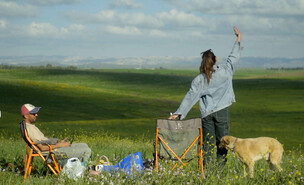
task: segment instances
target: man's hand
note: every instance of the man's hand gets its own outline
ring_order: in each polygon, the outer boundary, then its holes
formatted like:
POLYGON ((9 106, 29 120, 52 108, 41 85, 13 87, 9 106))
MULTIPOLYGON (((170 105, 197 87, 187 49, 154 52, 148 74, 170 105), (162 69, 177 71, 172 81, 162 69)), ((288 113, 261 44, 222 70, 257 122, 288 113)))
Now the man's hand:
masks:
POLYGON ((237 35, 237 41, 240 42, 241 42, 241 34, 237 27, 235 25, 234 28, 233 27, 236 37, 237 35))
POLYGON ((65 138, 58 143, 61 143, 67 142, 67 140, 68 138, 67 137, 65 138))
POLYGON ((60 142, 56 144, 56 148, 70 147, 72 145, 68 142, 60 142))

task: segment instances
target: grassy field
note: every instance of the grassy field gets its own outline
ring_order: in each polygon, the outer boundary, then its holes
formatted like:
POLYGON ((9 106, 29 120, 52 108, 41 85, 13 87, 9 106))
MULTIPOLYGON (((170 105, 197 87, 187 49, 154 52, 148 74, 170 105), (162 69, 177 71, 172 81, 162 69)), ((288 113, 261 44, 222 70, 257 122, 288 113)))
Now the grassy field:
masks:
MULTIPOLYGON (((42 107, 39 113, 37 125, 48 137, 73 137, 76 142, 84 141, 88 143, 93 152, 93 160, 104 154, 114 161, 122 158, 131 153, 142 151, 143 158, 152 158, 155 123, 156 118, 166 118, 177 109, 183 97, 188 90, 191 82, 197 71, 193 70, 132 70, 128 69, 112 70, 83 70, 24 68, 15 68, 11 69, 0 69, 0 109, 2 113, 0 120, 0 163, 1 167, 0 180, 1 184, 14 184, 22 182, 22 157, 25 152, 25 145, 20 136, 18 124, 21 120, 20 111, 21 104, 30 103, 42 107), (14 164, 14 168, 10 167, 9 163, 14 164)), ((290 177, 266 171, 270 179, 265 176, 266 168, 263 162, 257 165, 261 170, 257 172, 258 177, 264 177, 262 183, 270 184, 276 184, 280 182, 284 184, 303 182, 303 152, 301 146, 304 142, 302 134, 304 127, 304 71, 264 70, 243 70, 236 71, 234 78, 234 86, 237 102, 230 107, 231 116, 230 134, 239 137, 251 137, 268 136, 277 138, 284 146, 285 152, 283 168, 289 170, 290 177)), ((224 172, 209 173, 208 178, 220 184, 249 184, 261 183, 257 178, 250 180, 242 177, 240 162, 235 162, 232 154, 229 159, 233 164, 232 172, 226 164, 224 172), (216 180, 217 176, 226 177, 222 179, 216 180)), ((112 179, 113 183, 125 180, 125 183, 137 183, 144 182, 173 184, 181 182, 189 182, 184 178, 163 172, 161 178, 156 176, 153 172, 149 172, 134 182, 123 177, 116 177, 112 179)), ((59 183, 62 179, 47 175, 48 171, 37 163, 37 168, 33 173, 32 183, 38 179, 41 184, 59 183)), ((200 116, 197 104, 188 115, 188 118, 200 116)), ((201 183, 193 173, 181 172, 194 181, 189 183, 201 183)), ((86 178, 83 183, 94 183, 94 179, 86 178)), ((65 183, 69 184, 69 180, 65 179, 65 183)))

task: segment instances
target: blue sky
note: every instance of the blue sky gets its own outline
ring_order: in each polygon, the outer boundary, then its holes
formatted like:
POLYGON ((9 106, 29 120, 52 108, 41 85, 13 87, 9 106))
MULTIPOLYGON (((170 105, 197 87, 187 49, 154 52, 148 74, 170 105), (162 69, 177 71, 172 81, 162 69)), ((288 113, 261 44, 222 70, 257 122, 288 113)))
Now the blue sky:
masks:
POLYGON ((199 56, 202 51, 212 48, 218 57, 226 57, 229 53, 235 39, 232 28, 236 24, 242 33, 244 50, 242 55, 252 57, 280 57, 293 58, 304 57, 304 0, 180 0, 9 0, 0 0, 0 56, 28 56, 37 55, 50 56, 55 55, 75 57, 124 57, 128 56, 137 57, 160 56, 199 56))

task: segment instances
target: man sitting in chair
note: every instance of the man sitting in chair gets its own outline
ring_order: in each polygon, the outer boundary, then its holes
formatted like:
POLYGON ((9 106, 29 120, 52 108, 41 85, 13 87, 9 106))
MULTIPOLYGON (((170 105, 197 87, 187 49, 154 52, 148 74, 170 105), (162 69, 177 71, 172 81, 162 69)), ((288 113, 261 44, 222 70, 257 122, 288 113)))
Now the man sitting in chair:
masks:
POLYGON ((60 141, 56 138, 49 138, 45 137, 43 133, 35 126, 35 124, 38 114, 37 114, 41 107, 36 107, 30 104, 24 104, 21 108, 21 115, 23 116, 23 120, 26 124, 27 132, 29 137, 41 151, 48 151, 49 149, 48 145, 47 144, 51 145, 51 146, 56 157, 58 159, 77 157, 78 158, 82 161, 84 165, 86 165, 91 155, 91 150, 86 143, 78 143, 72 144, 68 142, 67 143, 67 138, 64 139, 60 141))

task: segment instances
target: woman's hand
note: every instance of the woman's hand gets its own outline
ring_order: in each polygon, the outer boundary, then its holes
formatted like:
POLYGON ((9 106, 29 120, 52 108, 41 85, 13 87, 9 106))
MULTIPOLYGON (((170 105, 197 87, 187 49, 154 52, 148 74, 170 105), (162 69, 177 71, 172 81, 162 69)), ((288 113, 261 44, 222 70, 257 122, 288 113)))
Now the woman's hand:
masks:
POLYGON ((174 114, 172 115, 167 119, 171 120, 175 120, 180 116, 178 114, 174 114))
POLYGON ((235 25, 234 28, 233 27, 236 37, 237 35, 237 41, 240 42, 241 42, 241 33, 235 25))

